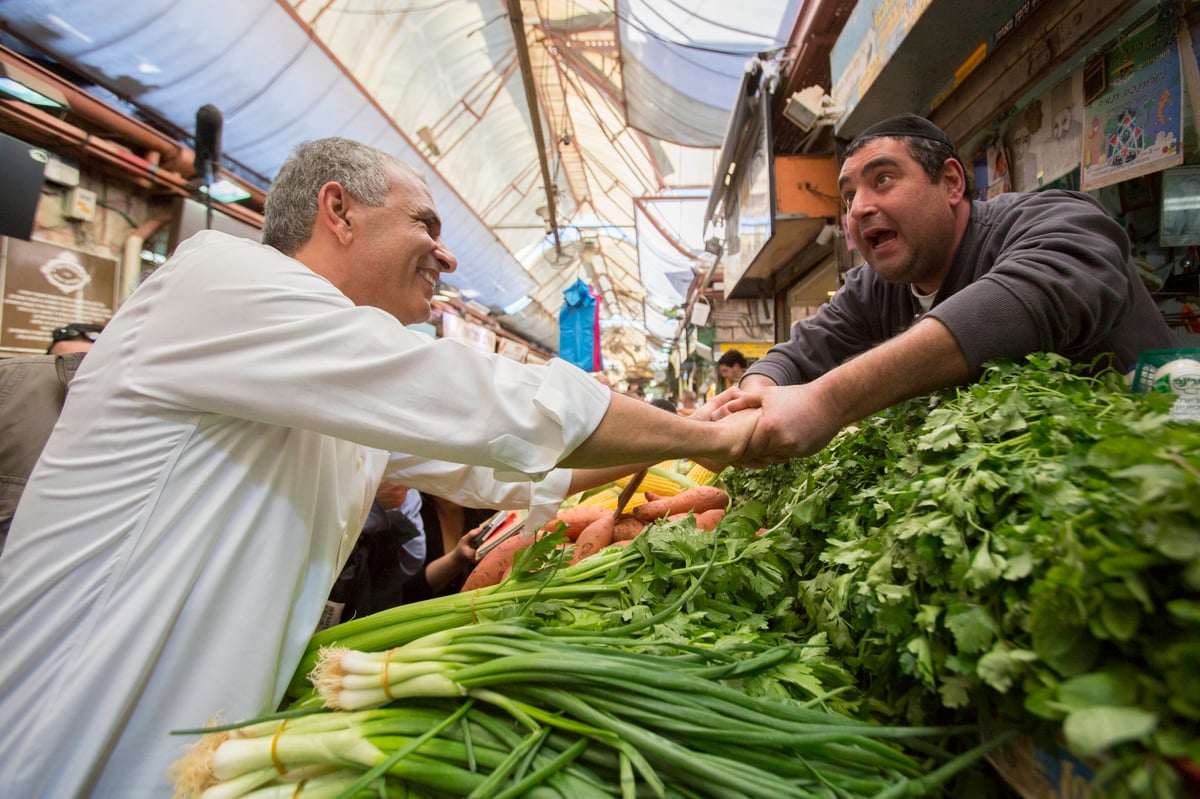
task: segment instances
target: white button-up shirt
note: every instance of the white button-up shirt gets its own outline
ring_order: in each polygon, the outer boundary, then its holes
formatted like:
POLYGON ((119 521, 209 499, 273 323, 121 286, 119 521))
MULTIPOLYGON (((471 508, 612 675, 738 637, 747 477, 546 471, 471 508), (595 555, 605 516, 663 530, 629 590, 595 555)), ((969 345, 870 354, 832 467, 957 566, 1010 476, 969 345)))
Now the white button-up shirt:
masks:
POLYGON ((610 391, 570 364, 525 365, 412 331, 381 310, 356 306, 327 280, 273 249, 212 231, 189 239, 121 308, 81 366, 58 424, 23 494, 0 565, 0 797, 163 799, 172 793, 166 769, 195 738, 168 736, 172 730, 201 727, 216 715, 231 722, 274 710, 321 614, 327 595, 362 526, 378 481, 385 473, 404 484, 478 506, 556 505, 565 494, 570 473, 551 469, 593 431, 607 409, 610 391))

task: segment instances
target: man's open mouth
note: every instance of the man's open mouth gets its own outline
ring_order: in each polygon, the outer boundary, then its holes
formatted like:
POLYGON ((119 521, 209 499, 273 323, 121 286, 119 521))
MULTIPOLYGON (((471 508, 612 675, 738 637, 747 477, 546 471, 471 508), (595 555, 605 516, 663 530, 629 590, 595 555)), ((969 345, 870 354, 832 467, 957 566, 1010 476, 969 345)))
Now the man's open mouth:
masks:
POLYGON ((896 239, 898 234, 892 230, 876 230, 869 233, 864 234, 864 238, 869 246, 874 250, 896 239))

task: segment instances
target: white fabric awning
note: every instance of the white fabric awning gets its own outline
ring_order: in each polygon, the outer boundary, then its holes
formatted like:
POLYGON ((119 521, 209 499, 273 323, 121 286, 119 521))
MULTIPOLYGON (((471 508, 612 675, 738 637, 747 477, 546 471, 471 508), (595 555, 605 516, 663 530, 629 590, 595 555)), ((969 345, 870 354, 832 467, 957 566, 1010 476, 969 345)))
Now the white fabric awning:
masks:
POLYGON ((128 3, 115 0, 5 0, 0 13, 12 33, 91 79, 133 108, 190 134, 198 107, 211 103, 223 112, 223 164, 265 187, 297 142, 336 134, 375 144, 416 165, 428 179, 445 222, 445 237, 461 266, 446 282, 498 313, 533 300, 503 321, 554 350, 562 288, 589 270, 581 258, 584 242, 592 239, 612 289, 600 312, 620 334, 620 358, 631 372, 644 372, 662 357, 659 341, 673 339, 677 322, 671 315, 703 250, 702 213, 684 213, 681 208, 705 204, 679 195, 706 196, 746 63, 754 54, 783 46, 802 0, 621 0, 512 0, 519 3, 545 151, 538 150, 508 2, 487 0, 163 0, 128 3), (545 227, 546 192, 541 160, 544 155, 553 185, 559 247, 545 227))

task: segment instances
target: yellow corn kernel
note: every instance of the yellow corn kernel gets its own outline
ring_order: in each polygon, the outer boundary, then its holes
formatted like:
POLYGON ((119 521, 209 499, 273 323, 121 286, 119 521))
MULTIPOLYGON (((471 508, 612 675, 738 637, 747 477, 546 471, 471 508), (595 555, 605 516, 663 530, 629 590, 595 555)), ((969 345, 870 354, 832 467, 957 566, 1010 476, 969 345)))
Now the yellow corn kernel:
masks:
POLYGON ((710 470, 699 464, 694 464, 687 474, 687 477, 694 481, 698 485, 711 485, 718 475, 710 470))
POLYGON ((683 490, 684 486, 679 482, 657 474, 648 473, 639 485, 637 491, 639 495, 646 491, 662 496, 673 496, 683 490))
POLYGON ((578 507, 600 507, 615 510, 619 492, 611 488, 598 492, 582 500, 578 503, 578 507))

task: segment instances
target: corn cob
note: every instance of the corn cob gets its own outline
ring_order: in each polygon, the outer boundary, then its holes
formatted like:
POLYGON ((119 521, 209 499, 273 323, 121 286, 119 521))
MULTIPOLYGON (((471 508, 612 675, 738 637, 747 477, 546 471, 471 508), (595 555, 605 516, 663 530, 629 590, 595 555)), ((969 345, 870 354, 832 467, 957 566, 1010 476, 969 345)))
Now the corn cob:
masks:
MULTIPOLYGON (((661 462, 649 468, 651 469, 666 470, 674 473, 678 475, 680 473, 675 469, 676 463, 674 460, 670 460, 661 462)), ((624 487, 633 475, 626 475, 614 481, 613 485, 618 490, 624 487)))
POLYGON ((577 507, 610 507, 609 503, 611 503, 611 507, 615 509, 618 492, 610 487, 592 494, 578 502, 577 507))
MULTIPOLYGON (((615 511, 620 490, 613 488, 609 488, 583 499, 578 503, 577 507, 599 507, 615 511)), ((626 510, 630 510, 646 502, 644 493, 636 493, 627 503, 626 510)))
POLYGON ((698 485, 714 485, 719 475, 699 464, 694 464, 687 473, 687 477, 692 480, 698 485))
MULTIPOLYGON (((651 466, 637 489, 637 493, 640 494, 648 491, 663 496, 672 496, 687 488, 697 485, 686 476, 670 469, 659 466, 651 466)), ((626 485, 631 478, 628 476, 615 481, 618 490, 626 485)))

